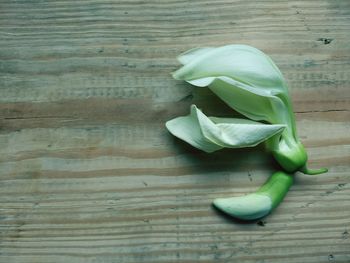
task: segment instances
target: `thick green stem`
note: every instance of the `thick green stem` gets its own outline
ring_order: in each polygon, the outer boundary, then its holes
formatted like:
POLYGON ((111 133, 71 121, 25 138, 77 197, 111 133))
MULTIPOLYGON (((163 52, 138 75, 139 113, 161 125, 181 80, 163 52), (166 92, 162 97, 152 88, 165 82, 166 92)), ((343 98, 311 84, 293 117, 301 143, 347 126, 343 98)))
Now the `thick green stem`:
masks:
POLYGON ((289 189, 293 183, 293 176, 280 171, 275 173, 268 179, 268 181, 255 193, 259 194, 263 194, 266 195, 270 197, 272 202, 272 209, 276 208, 278 206, 285 196, 289 189))
POLYGON ((306 166, 308 165, 306 164, 302 167, 301 167, 300 171, 304 173, 304 174, 313 175, 317 175, 322 174, 328 172, 328 169, 326 168, 314 169, 310 169, 306 166))
POLYGON ((275 172, 263 186, 254 193, 249 194, 244 196, 225 198, 221 198, 215 199, 213 203, 215 207, 227 214, 240 219, 247 220, 254 220, 265 216, 278 206, 285 196, 293 182, 293 177, 283 172, 275 172))

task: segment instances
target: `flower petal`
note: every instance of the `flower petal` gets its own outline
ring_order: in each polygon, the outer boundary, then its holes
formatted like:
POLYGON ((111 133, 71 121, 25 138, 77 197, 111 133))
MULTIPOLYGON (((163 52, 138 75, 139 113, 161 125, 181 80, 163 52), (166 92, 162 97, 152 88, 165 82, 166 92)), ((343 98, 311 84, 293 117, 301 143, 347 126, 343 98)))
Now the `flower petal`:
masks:
POLYGON ((213 201, 214 206, 225 213, 237 218, 245 220, 254 220, 262 217, 268 214, 272 209, 272 202, 270 197, 266 195, 258 194, 252 193, 254 194, 249 194, 244 196, 225 198, 218 198, 213 201))
POLYGON ((209 86, 210 90, 212 91, 229 106, 244 115, 249 118, 257 121, 261 120, 265 120, 271 123, 279 123, 276 116, 273 105, 272 100, 278 103, 280 99, 270 96, 266 96, 257 89, 255 89, 243 83, 234 80, 230 80, 226 77, 221 77, 215 79, 209 86))
POLYGON ((194 48, 187 51, 178 56, 177 58, 180 63, 184 65, 189 63, 195 59, 208 52, 209 51, 216 49, 212 47, 205 47, 203 48, 194 48))
POLYGON ((179 117, 166 122, 166 126, 169 131, 175 136, 185 141, 195 147, 208 153, 216 151, 223 148, 222 146, 216 144, 209 140, 204 136, 202 132, 202 128, 199 124, 196 111, 197 111, 197 108, 191 107, 191 114, 187 116, 179 117))
POLYGON ((269 57, 259 50, 250 46, 244 45, 229 45, 220 47, 203 52, 199 52, 190 51, 190 53, 196 54, 198 52, 198 55, 187 57, 192 59, 191 63, 185 58, 186 64, 174 73, 174 78, 181 80, 189 81, 209 77, 225 76, 253 87, 260 89, 260 93, 266 94, 268 96, 278 93, 286 93, 287 91, 282 74, 269 57))
POLYGON ((274 125, 264 124, 257 122, 243 119, 227 118, 215 118, 211 117, 210 119, 215 123, 217 128, 221 131, 221 145, 231 148, 251 147, 255 146, 273 136, 280 133, 285 129, 286 125, 274 125))
POLYGON ((295 125, 287 89, 287 85, 280 71, 270 58, 258 49, 245 45, 230 45, 222 47, 198 49, 190 50, 183 55, 185 64, 182 68, 173 73, 174 79, 182 79, 196 86, 203 87, 207 86, 219 97, 232 108, 249 118, 257 121, 264 120, 274 124, 286 124, 288 132, 295 136, 295 125))
POLYGON ((284 125, 269 125, 247 120, 238 119, 218 118, 213 117, 209 118, 204 114, 193 104, 191 108, 191 113, 189 116, 179 117, 167 122, 166 126, 171 133, 177 137, 187 142, 195 147, 207 152, 212 152, 224 148, 233 148, 252 147, 283 131, 285 127, 284 125))

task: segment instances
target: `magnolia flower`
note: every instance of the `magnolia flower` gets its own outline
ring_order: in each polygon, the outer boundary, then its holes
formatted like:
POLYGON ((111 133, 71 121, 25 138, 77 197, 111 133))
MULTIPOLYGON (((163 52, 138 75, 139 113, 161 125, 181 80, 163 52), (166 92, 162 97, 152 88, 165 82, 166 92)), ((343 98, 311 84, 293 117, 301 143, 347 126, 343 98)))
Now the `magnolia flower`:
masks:
MULTIPOLYGON (((267 149, 271 151, 275 158, 286 172, 301 171, 308 174, 316 174, 326 172, 326 169, 314 170, 309 170, 306 165, 307 159, 307 154, 297 135, 295 120, 287 88, 287 84, 280 71, 270 58, 258 49, 245 45, 229 45, 216 48, 205 48, 193 49, 180 55, 178 59, 184 66, 172 74, 175 79, 184 80, 198 87, 207 87, 212 91, 230 107, 252 120, 257 121, 264 121, 276 125, 284 125, 284 130, 272 136, 268 133, 260 134, 260 130, 241 130, 239 136, 265 136, 267 149)), ((174 119, 171 125, 167 125, 170 132, 179 137, 177 133, 180 129, 173 130, 175 126, 180 127, 185 119, 174 119)), ((208 149, 199 148, 210 153, 212 149, 221 149, 214 140, 208 149)), ((192 121, 191 125, 194 130, 198 129, 199 122, 192 121)), ((237 120, 232 121, 226 119, 221 121, 221 127, 224 121, 231 124, 231 128, 237 120)), ((236 144, 235 147, 245 147, 254 145, 236 144)), ((193 145, 192 141, 186 141, 193 145)))
MULTIPOLYGON (((172 74, 175 79, 182 80, 199 87, 207 87, 229 106, 249 119, 225 118, 208 117, 193 104, 190 115, 176 118, 167 122, 166 126, 171 133, 195 147, 209 153, 225 148, 233 148, 252 147, 263 142, 284 170, 289 173, 299 171, 309 174, 317 174, 327 172, 326 168, 311 170, 307 168, 307 154, 297 135, 296 125, 286 82, 280 71, 271 59, 258 49, 245 45, 230 45, 216 48, 200 48, 189 50, 177 58, 184 66, 172 74)), ((279 204, 287 192, 293 181, 292 176, 278 171, 255 193, 240 197, 224 198, 214 200, 214 206, 233 216, 243 219, 256 219, 266 215, 279 204)))

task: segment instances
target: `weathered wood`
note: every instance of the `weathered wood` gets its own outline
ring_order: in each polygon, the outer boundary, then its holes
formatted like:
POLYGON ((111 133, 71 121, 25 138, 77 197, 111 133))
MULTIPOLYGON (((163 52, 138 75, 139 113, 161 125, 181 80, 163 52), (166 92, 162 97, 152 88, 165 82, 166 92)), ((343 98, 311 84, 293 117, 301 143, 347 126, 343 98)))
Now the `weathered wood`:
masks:
POLYGON ((12 263, 45 262, 103 262, 108 263, 153 262, 350 262, 350 26, 350 1, 176 1, 106 1, 102 0, 74 1, 2 1, 0 6, 0 262, 12 263), (259 148, 248 150, 226 150, 210 155, 198 151, 172 137, 164 128, 164 121, 188 113, 191 103, 196 103, 208 114, 227 116, 235 114, 209 92, 172 79, 170 73, 180 66, 175 58, 181 52, 197 46, 219 46, 230 43, 243 43, 253 45, 271 55, 288 80, 296 114, 299 133, 309 153, 311 167, 330 167, 329 173, 316 177, 297 174, 295 184, 280 207, 272 214, 258 223, 242 224, 220 214, 210 205, 215 197, 240 195, 253 191, 277 168, 275 162, 259 148))

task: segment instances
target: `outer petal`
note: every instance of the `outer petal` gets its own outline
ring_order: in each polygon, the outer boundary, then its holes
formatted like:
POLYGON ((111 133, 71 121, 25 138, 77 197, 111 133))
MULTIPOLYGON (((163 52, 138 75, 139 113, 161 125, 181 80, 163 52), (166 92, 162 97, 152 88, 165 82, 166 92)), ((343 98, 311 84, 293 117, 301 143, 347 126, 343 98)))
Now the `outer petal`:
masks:
POLYGON ((229 45, 208 50, 207 48, 206 52, 190 52, 192 61, 188 63, 173 74, 174 78, 189 81, 209 77, 225 76, 233 79, 237 81, 259 89, 260 93, 264 93, 267 96, 277 93, 286 93, 287 91, 282 74, 269 57, 259 50, 250 46, 244 45, 229 45))
POLYGON ((176 118, 167 122, 166 126, 171 133, 181 139, 187 142, 195 147, 207 152, 212 152, 224 148, 233 148, 252 147, 266 140, 272 136, 283 131, 285 127, 284 125, 268 125, 248 120, 220 118, 209 118, 205 115, 192 104, 191 110, 191 114, 188 116, 176 118))
POLYGON ((204 47, 202 48, 194 48, 187 51, 183 53, 179 56, 176 58, 178 59, 180 63, 184 65, 189 63, 195 59, 196 58, 197 58, 212 50, 216 48, 210 47, 204 47))

